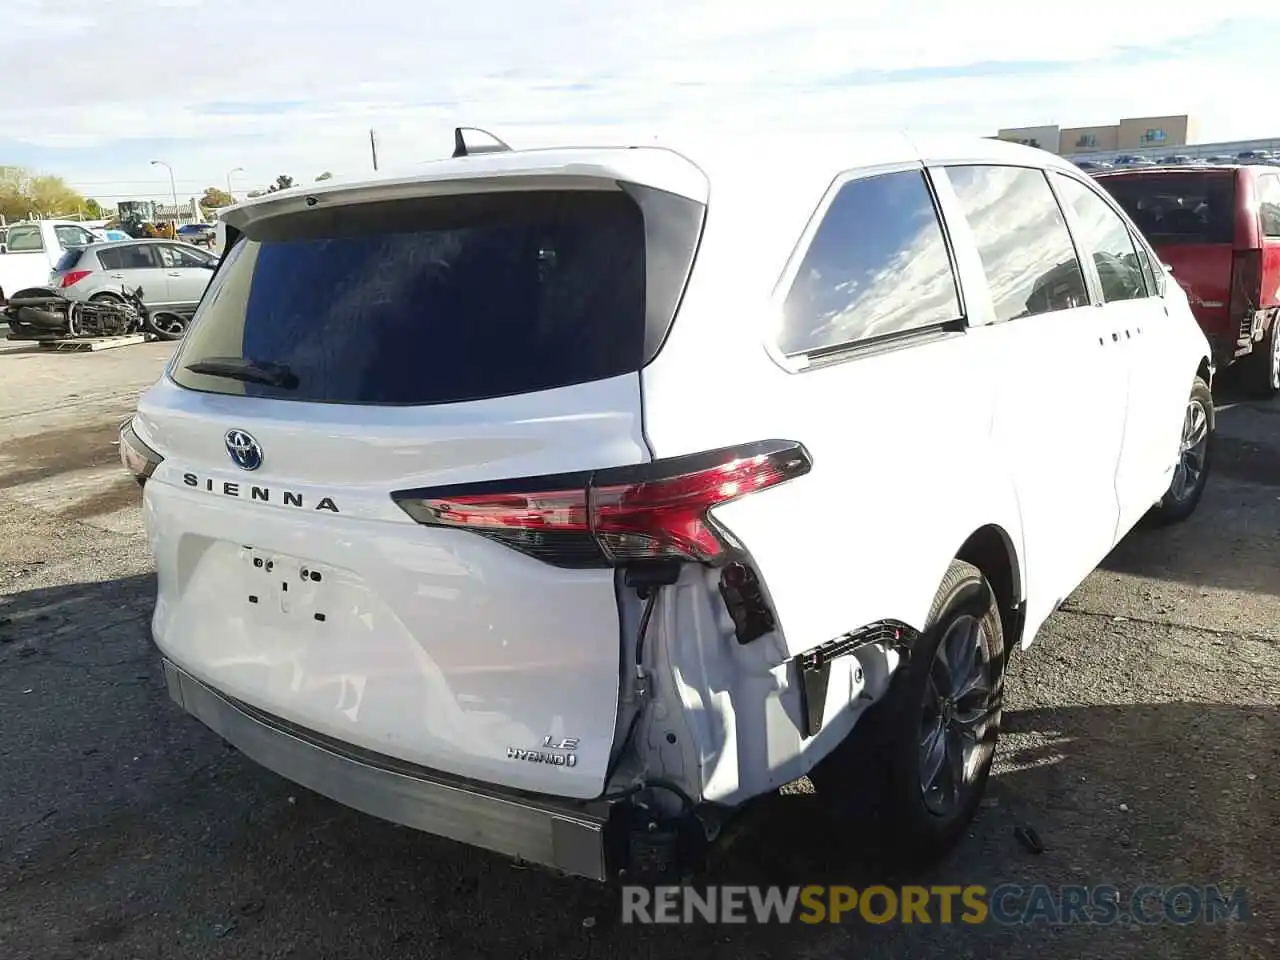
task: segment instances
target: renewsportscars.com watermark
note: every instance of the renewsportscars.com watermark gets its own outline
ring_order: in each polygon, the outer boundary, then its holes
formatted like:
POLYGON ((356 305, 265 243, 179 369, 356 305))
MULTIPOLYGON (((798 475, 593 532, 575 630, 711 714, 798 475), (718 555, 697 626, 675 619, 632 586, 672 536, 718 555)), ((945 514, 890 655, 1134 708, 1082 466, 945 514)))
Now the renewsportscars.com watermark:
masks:
POLYGON ((643 924, 718 923, 800 923, 815 924, 848 922, 921 924, 1088 925, 1137 924, 1142 925, 1216 923, 1248 920, 1248 893, 1242 886, 1226 892, 1218 885, 1142 885, 1126 891, 1114 886, 1061 886, 1005 884, 989 888, 981 885, 887 886, 877 885, 865 887, 812 885, 801 887, 724 886, 703 888, 626 886, 622 888, 622 922, 643 924))

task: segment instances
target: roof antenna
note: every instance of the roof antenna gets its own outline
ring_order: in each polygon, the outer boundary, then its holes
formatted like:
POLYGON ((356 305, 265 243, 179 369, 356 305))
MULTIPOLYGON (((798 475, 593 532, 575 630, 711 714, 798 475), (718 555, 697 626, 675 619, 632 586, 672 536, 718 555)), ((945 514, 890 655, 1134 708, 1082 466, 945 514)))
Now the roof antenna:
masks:
POLYGON ((452 157, 456 158, 484 153, 511 151, 511 147, 493 134, 480 128, 470 127, 456 127, 454 137, 455 145, 452 157), (464 131, 469 131, 481 134, 493 140, 494 144, 469 146, 464 136, 464 131))

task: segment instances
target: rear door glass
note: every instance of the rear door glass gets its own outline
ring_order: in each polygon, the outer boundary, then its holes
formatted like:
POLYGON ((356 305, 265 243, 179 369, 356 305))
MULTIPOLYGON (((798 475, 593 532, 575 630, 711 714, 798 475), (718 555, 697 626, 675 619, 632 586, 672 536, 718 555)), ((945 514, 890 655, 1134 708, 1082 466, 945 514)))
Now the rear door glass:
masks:
POLYGON ((98 258, 104 269, 108 270, 151 269, 158 268, 160 264, 156 256, 153 244, 138 244, 127 246, 98 250, 98 258))
POLYGON ((1064 216, 1041 169, 986 165, 959 165, 946 167, 946 173, 973 234, 989 288, 995 320, 1001 322, 1088 305, 1088 295, 1084 278, 1064 216))
POLYGON ((1232 171, 1161 173, 1100 177, 1096 181, 1113 196, 1134 223, 1153 244, 1232 244, 1234 237, 1235 207, 1235 177, 1232 171))
POLYGON ((482 399, 563 387, 638 371, 644 362, 646 326, 646 240, 644 215, 633 198, 619 189, 500 192, 353 206, 277 217, 251 225, 219 270, 172 366, 172 377, 178 384, 197 390, 341 404, 424 405, 482 399), (193 373, 186 366, 213 358, 285 366, 297 380, 290 389, 193 373))

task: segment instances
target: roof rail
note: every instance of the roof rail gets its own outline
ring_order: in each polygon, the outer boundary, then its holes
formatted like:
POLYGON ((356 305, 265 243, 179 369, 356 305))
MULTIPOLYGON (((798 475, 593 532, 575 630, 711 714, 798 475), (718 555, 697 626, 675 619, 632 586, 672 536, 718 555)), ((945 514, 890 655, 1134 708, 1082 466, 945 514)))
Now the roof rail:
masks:
POLYGON ((454 135, 455 146, 452 157, 456 158, 475 154, 497 152, 506 152, 511 151, 511 147, 493 134, 480 128, 470 127, 456 127, 454 135), (468 146, 464 136, 464 130, 482 134, 495 142, 493 144, 468 146))

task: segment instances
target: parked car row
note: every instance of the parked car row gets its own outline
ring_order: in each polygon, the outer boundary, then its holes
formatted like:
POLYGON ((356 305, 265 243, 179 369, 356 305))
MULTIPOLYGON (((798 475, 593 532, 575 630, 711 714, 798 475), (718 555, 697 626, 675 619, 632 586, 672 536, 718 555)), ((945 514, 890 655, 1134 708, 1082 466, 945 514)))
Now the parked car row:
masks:
POLYGON ((1088 171, 1108 170, 1123 168, 1167 166, 1193 166, 1241 163, 1280 166, 1280 152, 1267 150, 1248 150, 1235 155, 1218 155, 1207 157, 1194 156, 1186 154, 1174 154, 1158 158, 1139 155, 1119 155, 1109 160, 1095 159, 1081 159, 1074 161, 1079 168, 1088 171))
POLYGON ((773 136, 684 147, 469 152, 459 129, 454 158, 417 167, 414 175, 263 196, 223 213, 227 248, 196 324, 120 433, 120 459, 141 485, 159 578, 153 633, 173 700, 260 763, 365 812, 592 879, 668 877, 703 854, 736 810, 807 772, 856 832, 854 792, 871 791, 881 817, 870 829, 906 861, 935 859, 962 838, 984 792, 1001 723, 1005 662, 1138 521, 1177 522, 1193 513, 1207 483, 1213 417, 1211 349, 1187 299, 1121 201, 1068 161, 1027 147, 987 140, 925 144, 851 136, 796 149, 773 136))

